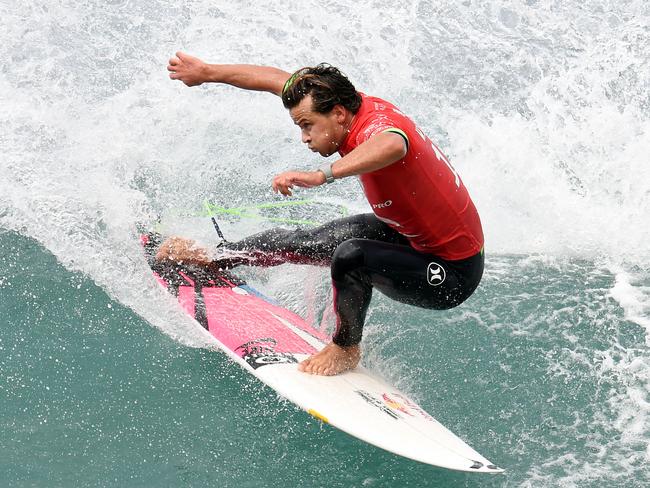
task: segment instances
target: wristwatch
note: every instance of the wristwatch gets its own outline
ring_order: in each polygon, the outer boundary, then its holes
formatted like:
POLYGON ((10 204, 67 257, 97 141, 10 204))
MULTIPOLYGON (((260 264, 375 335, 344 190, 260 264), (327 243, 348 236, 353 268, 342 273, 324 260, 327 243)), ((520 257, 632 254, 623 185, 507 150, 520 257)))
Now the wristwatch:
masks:
POLYGON ((332 173, 332 171, 331 167, 333 163, 326 163, 317 169, 320 171, 325 175, 327 184, 333 183, 335 179, 332 173))

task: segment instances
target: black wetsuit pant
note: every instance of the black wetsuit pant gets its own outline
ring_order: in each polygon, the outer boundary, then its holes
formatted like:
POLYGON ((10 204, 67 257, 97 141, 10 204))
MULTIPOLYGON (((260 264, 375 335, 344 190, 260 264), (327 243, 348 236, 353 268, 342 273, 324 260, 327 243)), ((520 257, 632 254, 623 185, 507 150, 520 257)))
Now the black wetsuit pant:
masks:
POLYGON ((467 299, 478 286, 483 273, 484 259, 482 252, 466 259, 455 261, 444 260, 434 255, 420 252, 411 247, 407 239, 371 214, 361 214, 332 221, 317 228, 296 230, 272 229, 225 246, 229 249, 250 253, 251 258, 231 264, 274 265, 287 262, 303 264, 330 265, 334 294, 334 309, 338 320, 332 342, 341 346, 355 345, 361 341, 363 327, 373 288, 400 302, 424 308, 441 310, 455 307, 467 299))

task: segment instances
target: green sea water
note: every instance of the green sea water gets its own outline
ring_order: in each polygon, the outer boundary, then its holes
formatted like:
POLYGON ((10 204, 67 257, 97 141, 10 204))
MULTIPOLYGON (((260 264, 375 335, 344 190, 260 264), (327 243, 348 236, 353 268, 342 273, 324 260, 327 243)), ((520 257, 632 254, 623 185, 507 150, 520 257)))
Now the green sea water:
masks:
MULTIPOLYGON (((650 485, 650 236, 650 171, 647 166, 650 132, 648 3, 642 0, 593 2, 531 0, 391 3, 383 0, 274 2, 29 0, 0 4, 0 272, 0 487, 322 487, 642 487, 650 485), (298 133, 277 98, 220 86, 186 87, 167 78, 166 61, 178 48, 213 62, 265 64, 289 70, 323 61, 341 67, 361 91, 393 101, 439 144, 460 174, 480 212, 486 236, 486 272, 478 290, 463 306, 444 312, 420 311, 375 294, 364 331, 364 363, 412 396, 437 419, 506 472, 502 475, 482 476, 437 469, 384 452, 323 424, 285 401, 225 357, 156 283, 142 255, 137 228, 162 220, 165 232, 190 236, 211 247, 217 239, 209 219, 199 216, 206 200, 216 207, 245 207, 284 201, 269 190, 272 176, 287 169, 315 167, 323 162, 301 147, 298 133)), ((269 269, 240 268, 248 282, 316 325, 332 329, 331 294, 327 269, 287 265, 269 269)), ((302 222, 369 210, 356 180, 350 178, 316 189, 300 190, 295 198, 315 199, 317 206, 296 206, 289 217, 302 222)), ((272 205, 259 217, 224 216, 221 229, 233 240, 274 225, 286 215, 272 205)))
POLYGON ((484 284, 464 308, 438 315, 412 310, 378 296, 370 315, 366 343, 367 363, 411 393, 438 419, 508 471, 504 475, 486 476, 455 473, 399 458, 324 425, 282 399, 219 352, 180 345, 117 302, 81 274, 68 272, 38 243, 11 233, 0 234, 2 282, 0 352, 2 417, 0 470, 7 486, 495 486, 643 486, 650 481, 644 459, 647 438, 625 439, 634 414, 628 396, 639 380, 634 371, 620 365, 647 357, 644 328, 624 319, 620 306, 609 295, 615 277, 587 261, 550 262, 517 256, 494 256, 489 259, 484 284), (504 278, 502 273, 512 267, 521 271, 504 278))

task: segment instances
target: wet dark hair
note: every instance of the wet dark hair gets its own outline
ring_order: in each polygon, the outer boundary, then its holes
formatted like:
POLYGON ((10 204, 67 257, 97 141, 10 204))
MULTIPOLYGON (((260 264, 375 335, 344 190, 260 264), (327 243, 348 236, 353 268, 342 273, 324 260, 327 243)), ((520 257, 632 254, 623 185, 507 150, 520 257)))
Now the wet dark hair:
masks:
POLYGON ((355 114, 359 111, 362 100, 361 96, 346 76, 337 68, 325 63, 321 63, 314 67, 307 67, 297 70, 285 83, 282 93, 282 100, 285 108, 290 109, 298 105, 305 96, 311 95, 313 102, 313 111, 320 113, 329 113, 337 105, 341 105, 355 114))

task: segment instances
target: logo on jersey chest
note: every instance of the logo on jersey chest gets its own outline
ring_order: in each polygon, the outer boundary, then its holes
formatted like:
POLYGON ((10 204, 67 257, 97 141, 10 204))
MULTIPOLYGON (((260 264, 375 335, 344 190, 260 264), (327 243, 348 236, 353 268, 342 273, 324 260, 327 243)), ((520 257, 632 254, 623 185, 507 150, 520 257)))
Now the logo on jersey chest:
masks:
POLYGON ((380 209, 390 207, 393 203, 393 201, 391 200, 384 201, 386 202, 376 204, 372 204, 372 208, 375 209, 380 209))
POLYGON ((428 283, 432 286, 439 286, 445 281, 446 277, 446 271, 442 266, 435 262, 431 262, 428 266, 427 271, 427 279, 428 283))

